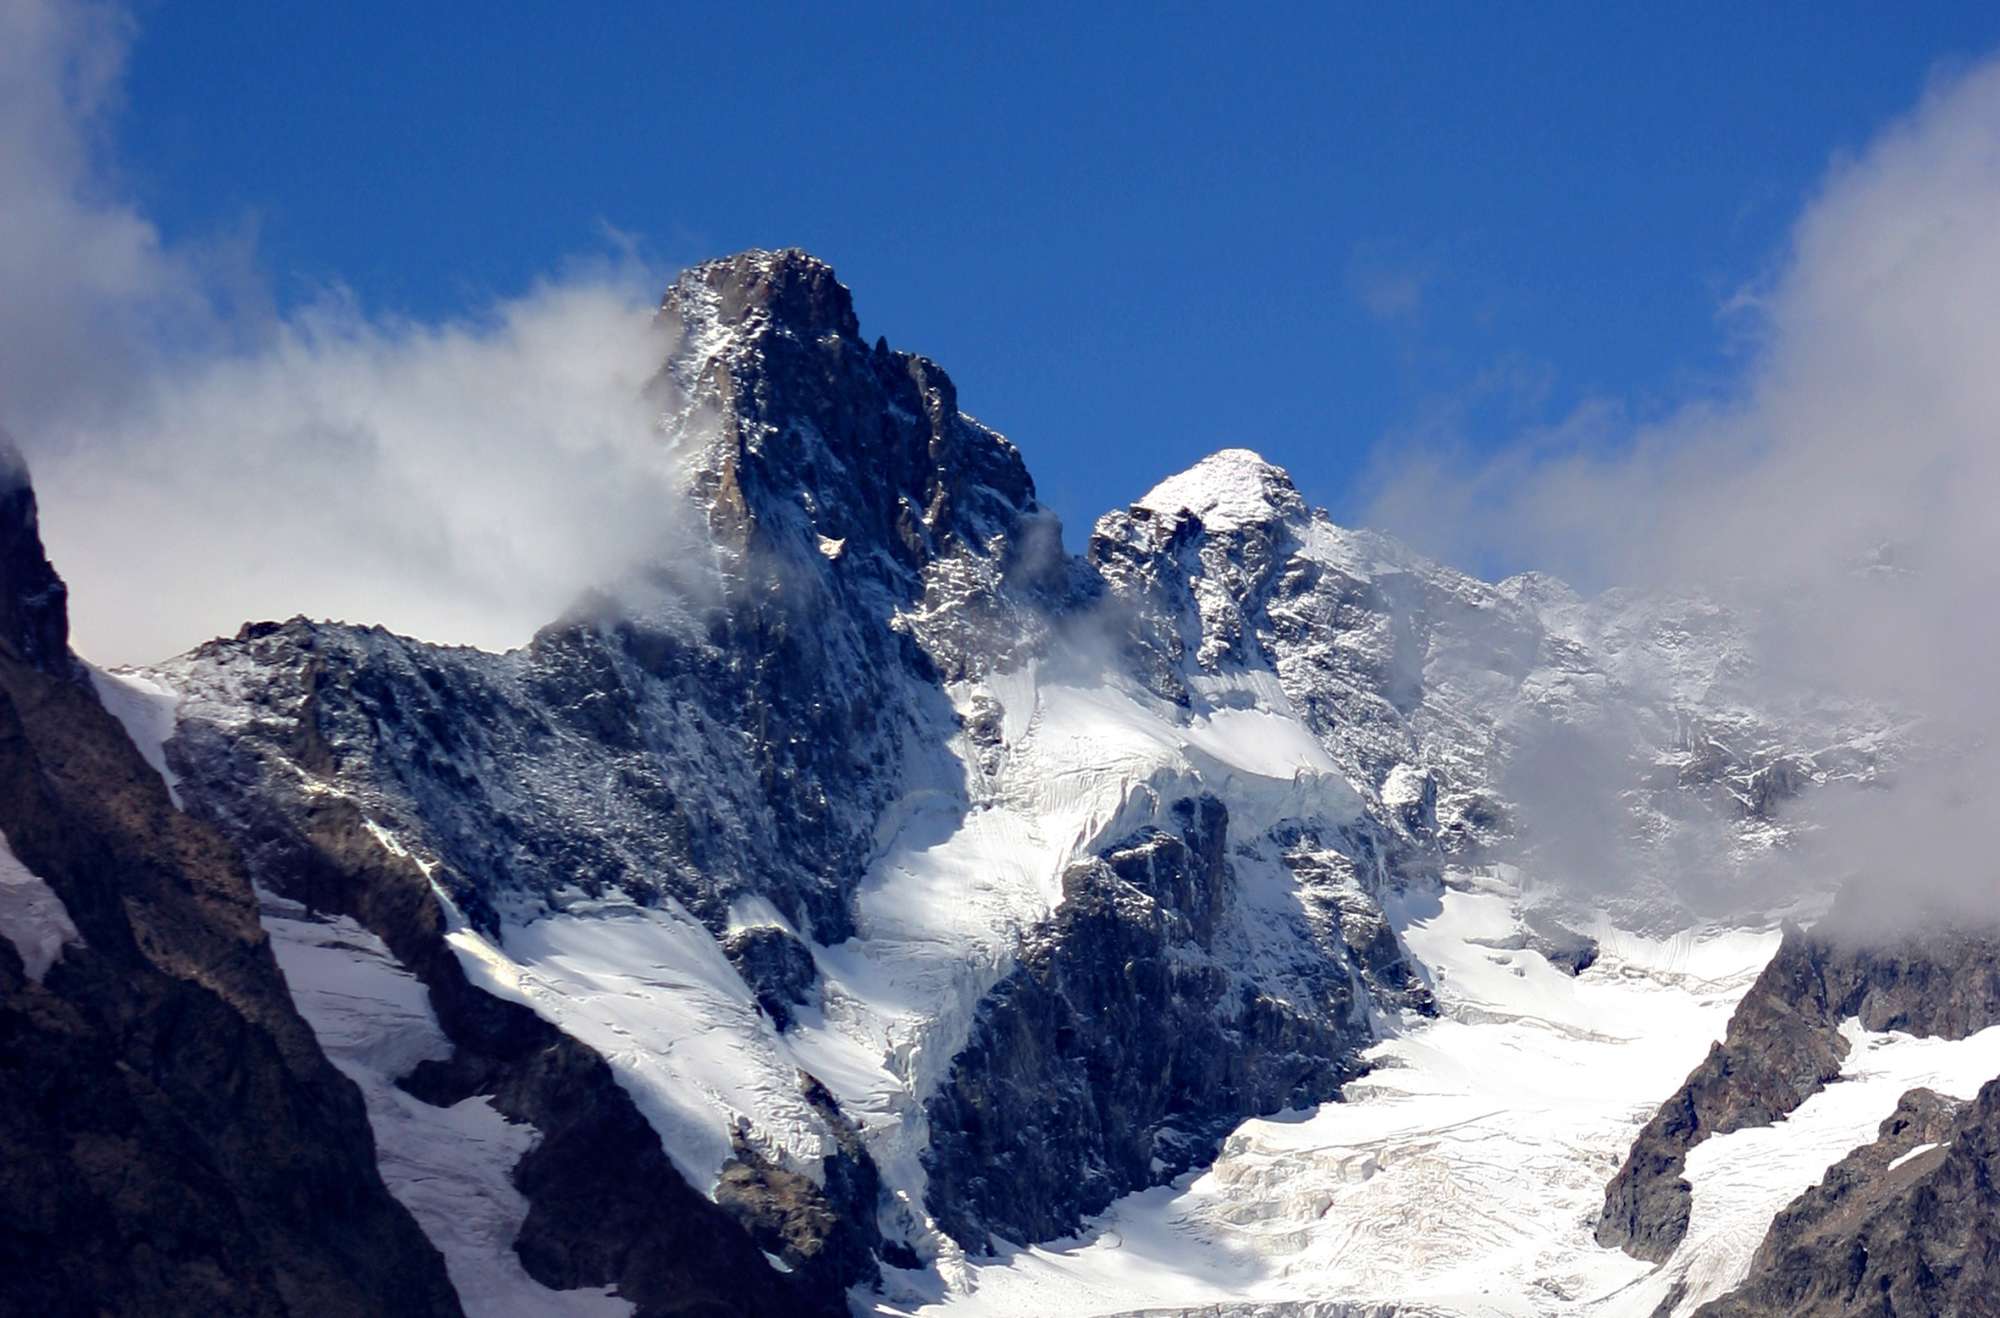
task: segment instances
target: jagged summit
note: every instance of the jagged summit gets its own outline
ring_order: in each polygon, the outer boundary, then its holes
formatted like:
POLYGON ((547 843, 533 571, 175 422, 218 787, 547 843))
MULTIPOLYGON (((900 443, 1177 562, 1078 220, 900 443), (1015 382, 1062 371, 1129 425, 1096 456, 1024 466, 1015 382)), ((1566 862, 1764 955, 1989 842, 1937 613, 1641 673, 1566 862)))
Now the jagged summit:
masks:
POLYGON ((978 599, 1000 612, 1001 578, 1055 564, 1055 526, 1039 505, 1021 454, 1009 441, 959 410, 955 385, 941 368, 922 356, 862 342, 851 296, 827 263, 801 250, 743 252, 694 267, 669 289, 659 314, 679 333, 679 345, 660 373, 668 388, 663 426, 691 455, 692 491, 716 540, 742 560, 784 560, 793 589, 804 576, 871 584, 879 606, 923 615, 909 624, 944 671, 956 672, 972 661, 960 641, 934 634, 922 617, 948 621, 944 602, 978 599))
POLYGON ((850 291, 840 283, 829 263, 797 247, 775 250, 751 249, 694 266, 683 273, 669 289, 662 301, 662 315, 687 315, 698 307, 720 327, 737 327, 759 311, 766 313, 775 325, 813 339, 831 333, 858 340, 859 328, 850 291))
POLYGON ((1288 473, 1248 448, 1226 448, 1206 457, 1192 467, 1157 484, 1134 505, 1170 517, 1190 511, 1211 531, 1229 531, 1306 513, 1307 507, 1288 473))
POLYGON ((26 462, 6 431, 0 431, 0 580, 8 584, 0 594, 0 644, 30 664, 50 672, 68 668, 67 592, 64 584, 46 558, 40 537, 37 505, 26 462))

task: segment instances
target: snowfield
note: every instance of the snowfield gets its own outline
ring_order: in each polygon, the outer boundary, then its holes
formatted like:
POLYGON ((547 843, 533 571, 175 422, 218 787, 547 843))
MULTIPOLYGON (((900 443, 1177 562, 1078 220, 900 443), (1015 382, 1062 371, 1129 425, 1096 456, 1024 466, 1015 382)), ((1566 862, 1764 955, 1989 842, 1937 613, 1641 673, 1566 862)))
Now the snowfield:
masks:
POLYGON ((138 672, 105 670, 86 664, 89 677, 101 704, 121 723, 147 763, 160 774, 175 805, 180 806, 178 779, 166 761, 164 746, 174 733, 179 696, 164 684, 138 672))

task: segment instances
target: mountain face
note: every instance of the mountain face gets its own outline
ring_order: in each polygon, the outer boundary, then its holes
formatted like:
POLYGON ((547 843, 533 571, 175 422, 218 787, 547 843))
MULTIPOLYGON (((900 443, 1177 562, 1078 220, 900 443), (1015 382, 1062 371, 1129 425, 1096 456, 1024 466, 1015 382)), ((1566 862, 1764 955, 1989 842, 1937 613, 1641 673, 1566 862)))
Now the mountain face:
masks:
POLYGON ((1852 1045, 1839 1027, 1850 1019, 1873 1032, 1894 1031, 1921 1037, 1964 1039, 2000 1022, 2000 933, 1939 925, 1884 937, 1885 923, 1861 920, 1852 904, 1836 909, 1810 933, 1789 926, 1773 959, 1737 1007, 1725 1036, 1641 1132, 1624 1166, 1608 1187, 1597 1239, 1658 1263, 1670 1257, 1687 1230, 1690 1187, 1680 1177, 1688 1150, 1709 1136, 1780 1121, 1840 1075, 1852 1045))
MULTIPOLYGON (((1976 1286, 1977 1243, 1930 1249, 1924 1234, 1982 1211, 1984 1082, 1994 945, 1872 940, 1838 920, 1776 936, 1776 917, 1819 895, 1778 881, 1800 825, 1791 803, 1830 784, 1871 784, 1907 753, 1889 715, 1760 681, 1744 621, 1711 599, 1612 592, 1588 600, 1542 575, 1486 583, 1330 519, 1256 453, 1225 449, 1100 519, 1072 555, 1012 444, 965 414, 937 365, 862 337, 849 292, 812 256, 755 251, 683 274, 658 313, 675 346, 648 388, 659 417, 663 539, 672 543, 505 655, 436 645, 344 623, 256 623, 144 672, 92 675, 71 660, 24 482, 0 506, 0 620, 19 681, 64 694, 124 765, 77 778, 76 801, 146 793, 145 836, 207 839, 264 1021, 284 1021, 282 1055, 330 1096, 311 1120, 233 1110, 220 1130, 318 1152, 371 1196, 382 1246, 348 1284, 407 1270, 469 1313, 1207 1312, 1416 1314, 1689 1312, 1742 1286, 1729 1312, 1771 1312, 1837 1285, 1851 1241, 1898 1242, 1869 1285, 1943 1304, 1976 1286)), ((60 829, 60 801, 0 822, 23 865, 63 901, 9 934, 65 993, 71 959, 117 940, 83 915, 145 882, 110 865, 93 900, 27 840, 60 829)), ((93 1007, 78 1036, 112 1048, 111 1008, 93 1007)), ((269 1311, 340 1311, 283 1294, 269 1311)))

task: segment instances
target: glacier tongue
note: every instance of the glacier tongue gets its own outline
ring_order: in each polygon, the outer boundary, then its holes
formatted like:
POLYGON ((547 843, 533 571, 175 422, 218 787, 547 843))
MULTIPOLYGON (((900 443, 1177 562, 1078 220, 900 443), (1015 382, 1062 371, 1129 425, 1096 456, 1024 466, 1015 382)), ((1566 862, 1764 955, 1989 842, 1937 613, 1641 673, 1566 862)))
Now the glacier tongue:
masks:
POLYGON ((1441 1019, 1414 1023, 1369 1051, 1375 1071, 1346 1087, 1346 1102, 1244 1122, 1209 1170, 1120 1201, 1076 1239, 1012 1251, 991 1263, 966 1263, 952 1295, 901 1297, 913 1311, 996 1315, 1212 1312, 1225 1303, 1273 1313, 1346 1312, 1493 1314, 1637 1313, 1625 1291, 1649 1266, 1594 1244, 1590 1229, 1605 1183, 1649 1110, 1721 1033, 1732 1007, 1776 946, 1777 933, 1718 929, 1663 939, 1607 935, 1599 963, 1573 978, 1521 944, 1517 891, 1507 876, 1455 874, 1440 900, 1413 899, 1400 914, 1404 938, 1434 977, 1441 1019))

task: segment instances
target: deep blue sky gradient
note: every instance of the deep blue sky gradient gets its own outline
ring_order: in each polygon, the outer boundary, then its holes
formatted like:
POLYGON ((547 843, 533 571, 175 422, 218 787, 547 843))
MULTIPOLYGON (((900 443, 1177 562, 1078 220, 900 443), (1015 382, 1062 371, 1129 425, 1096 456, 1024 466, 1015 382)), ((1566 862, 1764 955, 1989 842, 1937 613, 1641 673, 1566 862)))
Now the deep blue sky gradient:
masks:
POLYGON ((1491 446, 1599 398, 1641 415, 1727 383, 1742 345, 1719 308, 1772 267, 1789 224, 1831 161, 1917 100, 1928 77, 2000 45, 2000 6, 1965 4, 1255 6, 908 6, 412 5, 350 1, 328 5, 161 5, 144 11, 114 145, 123 182, 174 241, 208 241, 255 221, 263 265, 283 300, 341 282, 379 313, 464 314, 600 246, 607 223, 671 266, 749 246, 803 245, 829 259, 856 293, 864 330, 944 363, 968 409, 1017 440, 1076 545, 1088 518, 1217 447, 1244 443, 1291 467, 1310 499, 1352 515, 1369 454, 1420 428, 1491 446))

